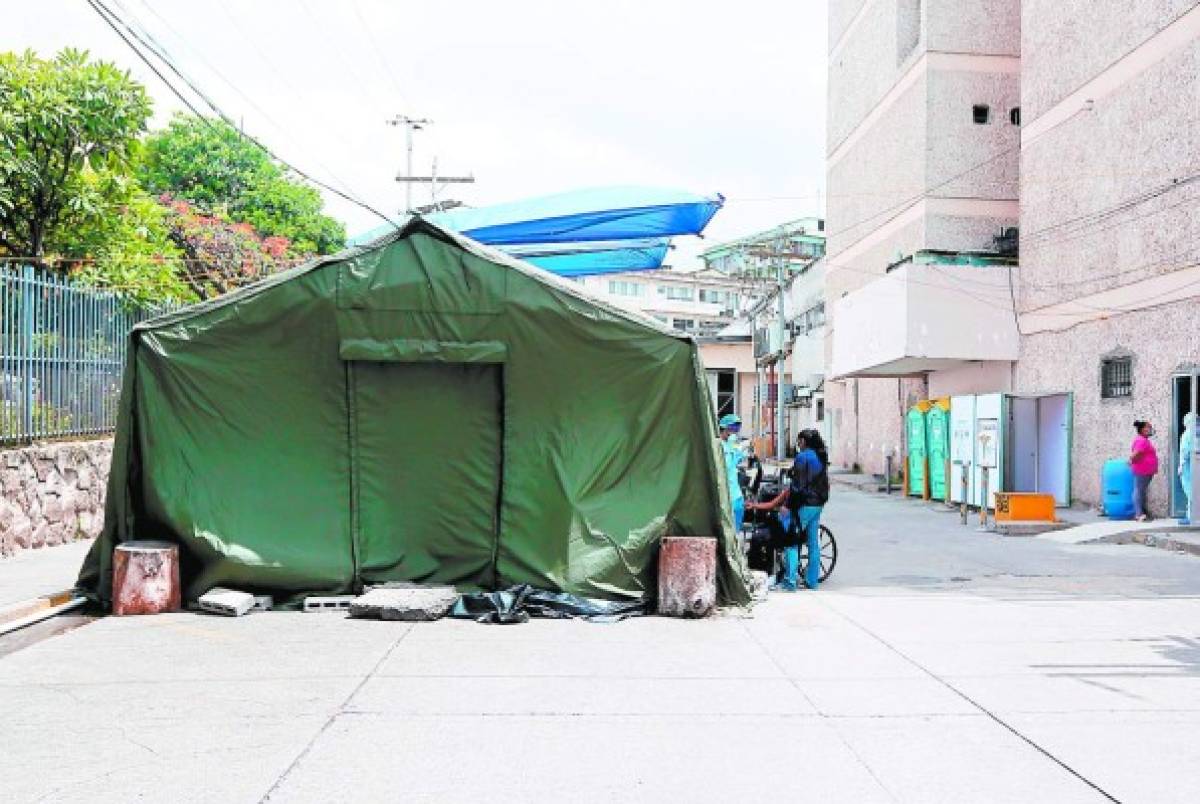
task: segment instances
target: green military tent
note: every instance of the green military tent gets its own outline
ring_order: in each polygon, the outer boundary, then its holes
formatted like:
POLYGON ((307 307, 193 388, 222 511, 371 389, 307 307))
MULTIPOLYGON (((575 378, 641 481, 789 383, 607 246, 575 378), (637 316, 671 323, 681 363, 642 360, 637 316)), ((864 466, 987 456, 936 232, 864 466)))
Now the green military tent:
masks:
POLYGON ((138 325, 130 335, 103 531, 81 570, 79 587, 109 605, 114 544, 133 539, 163 539, 180 544, 185 600, 220 584, 294 601, 303 595, 348 593, 386 580, 454 584, 462 590, 497 589, 520 583, 591 597, 638 600, 654 596, 657 544, 663 535, 717 535, 719 596, 728 603, 748 601, 744 567, 736 549, 713 420, 696 345, 686 336, 590 297, 581 287, 417 218, 372 244, 308 263, 219 298, 138 325))

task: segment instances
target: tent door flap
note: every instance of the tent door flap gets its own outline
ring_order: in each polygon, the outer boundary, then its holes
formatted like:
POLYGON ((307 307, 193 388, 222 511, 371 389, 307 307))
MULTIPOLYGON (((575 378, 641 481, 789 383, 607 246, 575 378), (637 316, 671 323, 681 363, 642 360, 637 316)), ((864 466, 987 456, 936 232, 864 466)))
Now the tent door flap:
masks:
POLYGON ((360 361, 349 363, 351 379, 351 491, 358 580, 364 584, 392 581, 450 584, 467 588, 492 588, 495 584, 501 478, 503 414, 502 366, 484 363, 405 363, 360 361))

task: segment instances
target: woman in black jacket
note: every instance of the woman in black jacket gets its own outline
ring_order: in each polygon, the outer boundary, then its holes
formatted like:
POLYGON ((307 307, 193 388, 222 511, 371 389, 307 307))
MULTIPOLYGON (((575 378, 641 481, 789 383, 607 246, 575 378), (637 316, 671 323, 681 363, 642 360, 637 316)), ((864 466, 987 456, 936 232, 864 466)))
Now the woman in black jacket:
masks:
MULTIPOLYGON (((797 451, 793 465, 791 483, 773 500, 761 503, 747 503, 746 508, 750 510, 774 510, 786 504, 791 513, 791 526, 798 529, 807 539, 809 559, 806 569, 805 584, 810 589, 817 589, 821 570, 819 537, 821 512, 829 497, 828 454, 822 438, 816 430, 807 429, 798 434, 797 451)), ((796 591, 798 587, 798 545, 784 548, 784 578, 779 588, 785 591, 796 591)))

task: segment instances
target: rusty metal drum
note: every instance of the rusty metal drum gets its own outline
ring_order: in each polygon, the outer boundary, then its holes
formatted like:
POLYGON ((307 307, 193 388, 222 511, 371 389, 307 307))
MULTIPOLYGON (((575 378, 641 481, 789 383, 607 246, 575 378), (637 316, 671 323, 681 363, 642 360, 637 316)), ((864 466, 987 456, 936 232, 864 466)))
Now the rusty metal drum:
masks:
POLYGON ((129 541, 116 546, 113 558, 113 615, 153 614, 176 611, 181 608, 181 596, 178 546, 167 542, 157 541, 129 541))
POLYGON ((664 537, 661 546, 659 564, 658 593, 658 611, 660 615, 680 617, 705 617, 713 611, 716 601, 716 573, 717 539, 705 537, 664 537))

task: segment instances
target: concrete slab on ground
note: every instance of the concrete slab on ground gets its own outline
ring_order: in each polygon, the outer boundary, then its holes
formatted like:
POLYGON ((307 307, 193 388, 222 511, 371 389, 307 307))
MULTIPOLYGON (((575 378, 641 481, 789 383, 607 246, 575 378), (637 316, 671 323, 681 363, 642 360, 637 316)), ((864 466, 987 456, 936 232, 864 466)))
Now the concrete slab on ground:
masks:
POLYGON ((1076 525, 1057 531, 1040 535, 1038 538, 1065 544, 1083 544, 1111 540, 1126 534, 1145 533, 1154 533, 1197 532, 1197 529, 1182 526, 1175 520, 1157 520, 1146 522, 1104 520, 1076 525))

